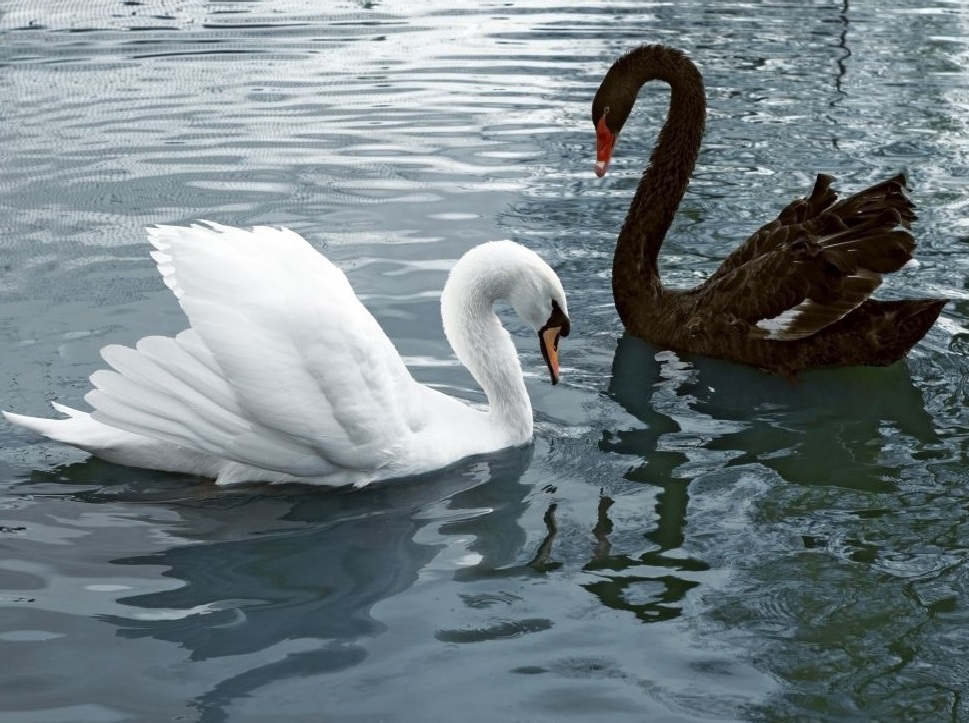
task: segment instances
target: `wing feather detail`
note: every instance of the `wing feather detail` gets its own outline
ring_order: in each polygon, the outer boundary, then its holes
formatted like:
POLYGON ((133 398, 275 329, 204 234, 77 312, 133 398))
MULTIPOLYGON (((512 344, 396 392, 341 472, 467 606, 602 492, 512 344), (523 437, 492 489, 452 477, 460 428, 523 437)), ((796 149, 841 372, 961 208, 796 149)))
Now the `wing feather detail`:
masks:
POLYGON ((357 298, 344 273, 291 230, 262 227, 248 231, 208 223, 186 227, 155 227, 148 230, 159 272, 190 320, 191 328, 175 337, 146 337, 133 349, 112 345, 102 354, 112 369, 96 372, 92 379, 96 388, 86 396, 99 422, 235 461, 298 476, 330 473, 335 469, 373 469, 390 460, 403 440, 420 427, 422 395, 391 341, 357 298))

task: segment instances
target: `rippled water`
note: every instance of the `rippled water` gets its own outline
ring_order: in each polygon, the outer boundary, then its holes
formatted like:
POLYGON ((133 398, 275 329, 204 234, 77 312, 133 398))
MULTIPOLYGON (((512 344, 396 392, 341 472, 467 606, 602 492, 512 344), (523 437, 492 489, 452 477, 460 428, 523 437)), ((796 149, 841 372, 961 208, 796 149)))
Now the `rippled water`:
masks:
POLYGON ((536 443, 407 483, 348 492, 291 487, 218 490, 208 482, 111 466, 0 424, 0 721, 886 720, 966 720, 969 503, 966 466, 967 176, 969 172, 969 11, 960 0, 554 3, 347 2, 151 0, 32 3, 9 0, 0 9, 0 396, 3 408, 44 415, 48 398, 79 406, 102 345, 180 331, 185 321, 148 259, 142 226, 204 217, 235 225, 284 223, 303 234, 340 264, 421 379, 475 401, 482 395, 452 358, 438 326, 437 298, 449 265, 475 242, 509 236, 538 250, 560 273, 569 292, 574 332, 563 345, 564 384, 550 388, 530 333, 514 325, 539 423, 536 443), (664 251, 664 275, 691 284, 752 229, 809 188, 817 171, 834 172, 845 191, 905 170, 918 206, 919 268, 887 281, 880 296, 941 295, 955 300, 906 362, 891 368, 806 374, 797 385, 717 361, 678 356, 623 336, 608 290, 612 245, 667 100, 662 88, 643 93, 607 179, 595 180, 589 102, 604 70, 621 51, 650 40, 685 47, 705 73, 710 103, 707 137, 694 181, 664 251))

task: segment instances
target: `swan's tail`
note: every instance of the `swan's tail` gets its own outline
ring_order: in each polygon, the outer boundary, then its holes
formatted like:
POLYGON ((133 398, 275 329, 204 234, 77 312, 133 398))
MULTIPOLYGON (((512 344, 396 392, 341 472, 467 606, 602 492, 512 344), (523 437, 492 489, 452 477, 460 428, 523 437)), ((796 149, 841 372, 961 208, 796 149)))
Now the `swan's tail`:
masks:
POLYGON ((94 420, 89 413, 78 410, 52 401, 53 408, 62 414, 67 415, 67 419, 52 419, 27 416, 6 411, 2 412, 3 416, 13 424, 54 440, 81 448, 87 451, 114 445, 131 435, 119 429, 110 427, 94 420))
MULTIPOLYGON (((924 337, 935 323, 947 301, 946 299, 902 299, 881 301, 870 300, 860 309, 869 320, 865 324, 865 329, 871 342, 871 350, 868 358, 860 363, 875 365, 887 365, 899 360, 908 354, 912 347, 924 337)), ((848 334, 852 334, 849 323, 848 334)))
POLYGON ((308 445, 271 435, 265 428, 254 429, 242 413, 225 378, 216 373, 216 362, 191 328, 174 337, 144 337, 133 349, 116 345, 105 346, 100 353, 113 369, 97 370, 90 378, 95 387, 84 398, 96 411, 88 413, 54 403, 53 407, 67 419, 47 419, 2 412, 10 422, 59 442, 69 444, 105 460, 129 466, 217 478, 220 484, 254 480, 273 482, 329 474, 334 468, 308 445))
POLYGON ((53 409, 67 416, 66 420, 32 417, 5 411, 0 412, 9 422, 55 441, 71 445, 105 460, 131 466, 167 471, 216 476, 219 470, 218 461, 210 456, 166 442, 153 439, 107 425, 94 419, 90 413, 74 409, 52 401, 53 409))

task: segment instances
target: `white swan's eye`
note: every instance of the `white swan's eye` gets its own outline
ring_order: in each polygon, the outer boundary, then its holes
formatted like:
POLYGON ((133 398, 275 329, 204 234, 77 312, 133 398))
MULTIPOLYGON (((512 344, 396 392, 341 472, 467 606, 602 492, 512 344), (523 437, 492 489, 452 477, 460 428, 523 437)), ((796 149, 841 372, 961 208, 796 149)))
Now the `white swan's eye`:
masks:
POLYGON ((552 327, 560 328, 560 336, 568 336, 570 331, 570 321, 561 308, 557 301, 552 299, 552 310, 548 320, 542 330, 552 327))

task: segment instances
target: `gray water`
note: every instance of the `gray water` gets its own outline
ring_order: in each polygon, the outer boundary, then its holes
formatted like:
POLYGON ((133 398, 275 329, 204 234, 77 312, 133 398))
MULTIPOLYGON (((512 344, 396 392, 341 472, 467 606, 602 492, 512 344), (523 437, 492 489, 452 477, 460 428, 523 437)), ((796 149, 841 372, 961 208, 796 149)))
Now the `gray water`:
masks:
POLYGON ((205 218, 236 225, 283 224, 301 233, 342 267, 420 379, 474 402, 483 398, 445 344, 436 309, 446 270, 472 244, 508 236, 537 250, 558 270, 568 291, 574 333, 562 345, 563 383, 552 389, 532 335, 505 314, 518 342, 538 422, 535 445, 465 462, 419 479, 353 491, 297 487, 220 489, 203 480, 117 467, 0 424, 0 721, 11 721, 969 721, 969 476, 965 466, 969 201, 969 10, 961 0, 584 2, 451 2, 265 0, 7 1, 0 7, 0 408, 47 416, 51 398, 80 407, 101 346, 182 330, 185 319, 148 259, 143 226, 205 218), (664 250, 663 272, 670 284, 690 284, 711 271, 730 248, 828 171, 848 191, 904 170, 919 208, 919 267, 887 280, 878 296, 945 296, 955 300, 907 360, 893 367, 805 374, 797 385, 718 361, 677 355, 624 336, 611 302, 609 277, 614 240, 669 96, 661 87, 643 93, 606 179, 594 178, 590 98, 613 58, 642 41, 686 48, 705 73, 710 103, 707 137, 694 180, 664 250))

